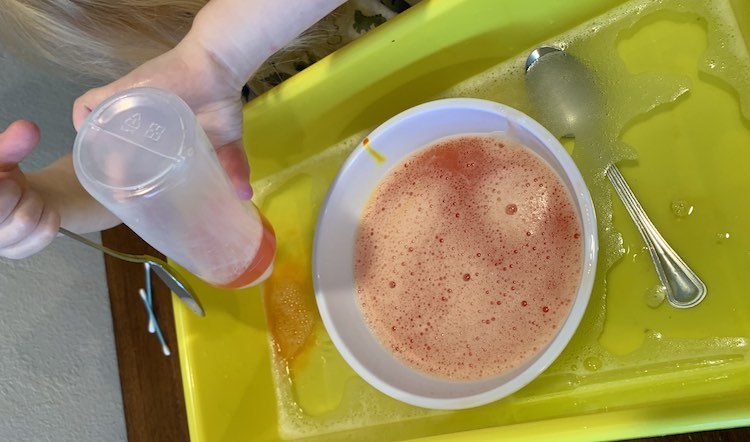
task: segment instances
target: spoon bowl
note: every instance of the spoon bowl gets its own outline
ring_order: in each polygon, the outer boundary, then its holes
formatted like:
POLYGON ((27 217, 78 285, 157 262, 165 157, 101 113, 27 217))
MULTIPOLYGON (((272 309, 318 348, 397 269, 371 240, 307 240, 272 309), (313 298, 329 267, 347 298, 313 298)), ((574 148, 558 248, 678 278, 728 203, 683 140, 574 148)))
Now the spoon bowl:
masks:
POLYGON ((571 137, 596 130, 601 124, 601 111, 605 106, 601 90, 590 70, 577 59, 562 50, 551 47, 540 47, 531 52, 526 62, 526 81, 531 101, 537 105, 537 111, 542 115, 540 119, 550 132, 559 137, 571 137))

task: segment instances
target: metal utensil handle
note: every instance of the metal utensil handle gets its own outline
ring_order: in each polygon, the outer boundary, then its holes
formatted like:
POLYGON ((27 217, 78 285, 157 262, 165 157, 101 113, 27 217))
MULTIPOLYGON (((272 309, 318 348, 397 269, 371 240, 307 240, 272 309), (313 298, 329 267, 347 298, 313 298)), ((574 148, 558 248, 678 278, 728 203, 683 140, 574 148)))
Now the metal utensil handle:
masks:
POLYGON ((59 232, 73 239, 98 250, 108 255, 128 262, 150 264, 150 268, 171 290, 179 298, 195 313, 200 316, 205 316, 203 308, 193 293, 194 291, 188 282, 180 276, 178 272, 165 261, 155 257, 146 255, 135 255, 116 251, 83 237, 64 228, 60 227, 59 232))
POLYGON ((665 288, 669 302, 675 307, 682 308, 692 307, 702 301, 706 295, 707 289, 705 285, 701 280, 670 246, 655 227, 635 196, 617 167, 613 164, 609 166, 606 172, 616 192, 634 221, 646 244, 661 282, 665 288))
POLYGON ((135 255, 116 251, 107 247, 92 241, 82 236, 68 230, 64 228, 60 227, 59 232, 71 238, 96 249, 108 255, 126 261, 136 263, 145 263, 151 261, 151 258, 141 255, 135 255))

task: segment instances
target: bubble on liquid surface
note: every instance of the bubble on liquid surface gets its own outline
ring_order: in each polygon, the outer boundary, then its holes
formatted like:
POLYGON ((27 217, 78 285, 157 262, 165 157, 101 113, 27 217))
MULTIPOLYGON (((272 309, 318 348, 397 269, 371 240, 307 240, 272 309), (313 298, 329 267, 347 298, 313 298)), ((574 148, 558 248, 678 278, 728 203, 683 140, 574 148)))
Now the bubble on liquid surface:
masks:
POLYGON ((722 244, 729 240, 731 236, 732 235, 728 232, 719 232, 714 235, 715 241, 718 244, 722 244))
POLYGON ((585 359, 583 363, 584 368, 589 371, 598 371, 602 366, 602 361, 599 357, 593 356, 585 359))
POLYGON ((645 295, 645 301, 648 306, 652 308, 657 308, 663 303, 666 298, 667 293, 666 288, 662 285, 658 285, 660 286, 653 287, 646 290, 645 295))
POLYGON ((692 214, 694 210, 694 206, 687 201, 683 199, 672 200, 671 206, 671 210, 674 215, 678 218, 686 218, 692 214))

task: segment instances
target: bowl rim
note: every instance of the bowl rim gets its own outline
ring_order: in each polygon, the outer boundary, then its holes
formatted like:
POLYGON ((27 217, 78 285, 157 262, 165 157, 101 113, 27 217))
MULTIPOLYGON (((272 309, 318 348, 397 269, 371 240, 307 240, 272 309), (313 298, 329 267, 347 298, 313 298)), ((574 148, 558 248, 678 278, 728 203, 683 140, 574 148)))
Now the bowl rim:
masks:
MULTIPOLYGON (((593 202, 579 170, 557 138, 535 120, 515 108, 489 100, 470 98, 446 98, 423 103, 402 111, 378 126, 367 135, 349 155, 332 182, 321 206, 316 226, 312 254, 312 269, 315 298, 323 324, 333 343, 348 365, 369 384, 383 393, 403 402, 425 408, 451 410, 470 408, 493 402, 514 393, 537 377, 553 363, 567 346, 580 323, 589 301, 595 278, 598 250, 597 226, 593 202), (583 244, 582 271, 580 284, 569 313, 553 338, 532 357, 533 363, 508 381, 488 390, 460 397, 442 398, 426 397, 397 387, 383 380, 354 355, 339 329, 334 325, 324 286, 324 277, 319 271, 321 257, 320 233, 330 213, 331 200, 346 178, 353 163, 362 155, 371 155, 367 150, 367 144, 375 144, 378 138, 403 122, 407 124, 410 117, 427 111, 444 110, 451 108, 467 108, 495 113, 533 133, 560 164, 572 186, 569 190, 579 213, 582 228, 583 244)), ((439 137, 422 146, 408 152, 400 151, 398 162, 443 137, 439 137)), ((413 372, 431 379, 436 378, 411 367, 413 372)), ((461 380, 439 379, 452 384, 466 382, 461 380)), ((387 168, 380 179, 391 170, 387 168)))

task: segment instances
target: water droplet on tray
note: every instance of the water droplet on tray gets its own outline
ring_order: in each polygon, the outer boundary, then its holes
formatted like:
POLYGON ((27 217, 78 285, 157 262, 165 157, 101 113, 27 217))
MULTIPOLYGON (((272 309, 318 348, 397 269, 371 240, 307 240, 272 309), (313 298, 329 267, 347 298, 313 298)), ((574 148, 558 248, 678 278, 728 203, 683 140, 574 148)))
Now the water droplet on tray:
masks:
POLYGON ((590 371, 598 371, 602 366, 602 362, 600 358, 598 357, 589 357, 584 360, 583 364, 584 368, 590 371))
POLYGON ((692 214, 694 210, 694 206, 687 201, 682 199, 673 200, 671 204, 671 210, 674 215, 679 218, 686 218, 692 214))
POLYGON ((645 297, 645 301, 648 306, 652 308, 656 308, 660 306, 664 301, 666 297, 666 288, 660 285, 659 286, 653 287, 646 290, 645 297))

